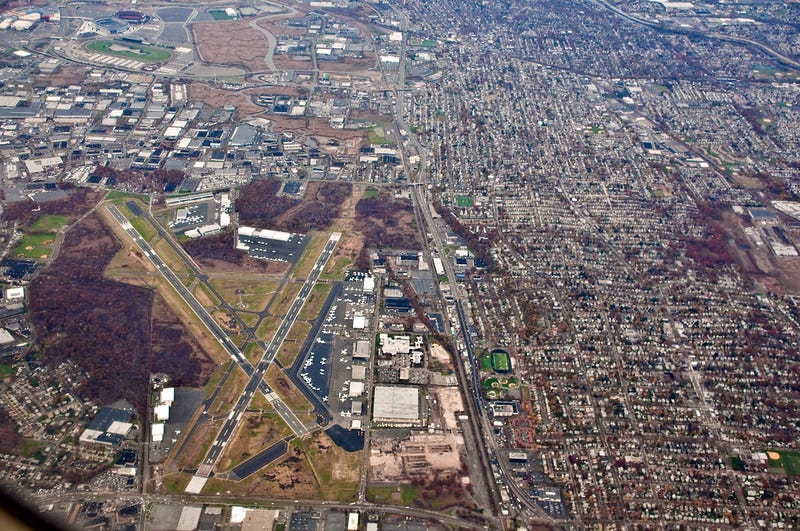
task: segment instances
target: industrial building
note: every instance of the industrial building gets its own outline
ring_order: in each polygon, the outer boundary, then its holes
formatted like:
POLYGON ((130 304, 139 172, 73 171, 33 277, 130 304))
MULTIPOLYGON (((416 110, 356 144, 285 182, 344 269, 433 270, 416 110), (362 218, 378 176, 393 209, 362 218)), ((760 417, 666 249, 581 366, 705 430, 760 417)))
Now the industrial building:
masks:
POLYGON ((104 407, 97 414, 89 425, 83 432, 80 437, 80 442, 91 443, 97 443, 112 446, 116 446, 120 445, 132 428, 133 410, 127 407, 104 407))
POLYGON ((415 386, 399 386, 379 385, 374 388, 373 422, 377 424, 400 426, 413 426, 422 424, 422 419, 420 403, 420 388, 415 386))

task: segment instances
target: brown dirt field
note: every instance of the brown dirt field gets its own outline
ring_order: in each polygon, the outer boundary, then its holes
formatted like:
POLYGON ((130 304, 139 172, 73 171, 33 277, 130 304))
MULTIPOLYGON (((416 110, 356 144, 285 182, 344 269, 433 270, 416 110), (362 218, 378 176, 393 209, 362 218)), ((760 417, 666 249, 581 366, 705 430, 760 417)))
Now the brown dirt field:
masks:
POLYGON ((451 357, 448 351, 438 344, 434 343, 430 347, 431 356, 440 364, 446 367, 452 368, 452 362, 451 357))
POLYGON ((391 122, 392 118, 390 115, 382 114, 373 111, 357 110, 352 110, 350 114, 350 119, 353 120, 381 123, 387 123, 391 122))
POLYGON ((792 257, 785 257, 783 258, 778 258, 777 261, 779 268, 781 285, 785 291, 792 294, 796 294, 800 293, 800 258, 792 257))
POLYGON ((178 463, 179 469, 192 469, 197 467, 205 455, 209 447, 222 425, 222 420, 214 422, 208 421, 202 422, 194 432, 194 436, 185 446, 178 463))
POLYGON ((347 452, 336 446, 324 432, 317 432, 312 439, 303 441, 298 443, 303 449, 321 487, 321 497, 341 501, 350 501, 354 499, 357 493, 358 487, 361 457, 361 452, 347 452))
POLYGON ((319 486, 309 466, 308 459, 297 448, 290 444, 286 457, 276 463, 269 466, 244 481, 234 482, 213 478, 208 481, 202 492, 205 496, 229 492, 235 495, 288 499, 310 499, 319 497, 319 486))
POLYGON ((272 86, 266 86, 242 90, 241 92, 256 97, 263 94, 276 95, 283 95, 297 97, 304 95, 308 91, 302 91, 293 86, 285 86, 276 85, 272 86))
POLYGON ((38 76, 34 79, 36 84, 43 84, 47 86, 62 87, 66 87, 72 85, 83 85, 87 77, 87 68, 80 66, 63 66, 54 73, 46 76, 38 76))
POLYGON ((242 370, 237 368, 230 376, 210 407, 208 409, 210 415, 215 416, 225 416, 232 409, 235 402, 238 399, 248 380, 247 376, 242 370))
POLYGON ((366 131, 358 129, 337 129, 330 126, 328 120, 324 118, 310 117, 290 117, 281 115, 267 114, 263 116, 273 122, 271 129, 274 132, 282 132, 286 131, 304 134, 311 136, 317 139, 320 144, 324 146, 331 139, 339 141, 357 140, 358 144, 352 147, 357 148, 366 140, 366 131))
POLYGON ((221 108, 227 105, 232 105, 236 107, 239 117, 258 114, 265 110, 261 107, 254 104, 247 95, 233 91, 216 88, 203 83, 193 83, 189 85, 189 98, 195 100, 201 101, 212 107, 221 108))
MULTIPOLYGON (((258 20, 257 24, 264 29, 273 34, 276 38, 280 36, 299 36, 306 35, 307 31, 305 28, 299 28, 289 27, 279 22, 274 18, 267 20, 258 20)), ((283 20, 288 20, 292 18, 300 18, 305 14, 299 13, 297 17, 286 16, 283 20)))
POLYGON ((269 46, 267 39, 261 32, 249 26, 249 21, 245 19, 233 21, 222 21, 195 23, 190 26, 193 34, 197 50, 205 62, 214 64, 239 65, 250 71, 262 71, 266 69, 264 57, 269 46))
POLYGON ((305 420, 313 411, 312 405, 290 380, 276 365, 272 364, 268 369, 265 379, 269 386, 283 399, 286 404, 301 420, 305 420))
POLYGON ((256 454, 260 451, 290 434, 291 431, 280 418, 274 414, 257 412, 259 413, 246 413, 239 423, 234 438, 227 446, 218 463, 218 470, 229 470, 256 454))
POLYGON ((365 58, 347 58, 342 62, 322 61, 318 61, 319 70, 323 72, 342 73, 353 73, 371 69, 372 68, 376 67, 376 57, 371 54, 365 54, 365 58))
POLYGON ((274 54, 273 61, 278 69, 283 70, 311 70, 313 67, 313 62, 310 60, 306 61, 302 60, 294 59, 290 55, 284 54, 274 54))
POLYGON ((239 327, 233 316, 229 312, 225 310, 210 311, 211 315, 226 332, 230 333, 234 333, 239 332, 239 327))
POLYGON ((234 264, 226 261, 213 259, 203 259, 199 260, 199 264, 203 267, 204 272, 208 273, 229 274, 238 274, 243 273, 254 274, 281 275, 286 272, 288 264, 284 262, 268 261, 249 258, 240 265, 234 264))

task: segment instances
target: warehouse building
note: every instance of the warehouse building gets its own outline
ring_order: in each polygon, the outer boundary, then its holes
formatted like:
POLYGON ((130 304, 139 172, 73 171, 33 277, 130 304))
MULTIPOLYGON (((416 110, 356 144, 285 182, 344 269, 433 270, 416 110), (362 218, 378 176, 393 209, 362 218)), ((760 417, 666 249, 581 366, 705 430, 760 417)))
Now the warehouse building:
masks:
POLYGON ((379 385, 374 388, 373 422, 380 425, 405 426, 415 426, 422 425, 422 420, 420 398, 420 388, 415 386, 399 386, 379 385))

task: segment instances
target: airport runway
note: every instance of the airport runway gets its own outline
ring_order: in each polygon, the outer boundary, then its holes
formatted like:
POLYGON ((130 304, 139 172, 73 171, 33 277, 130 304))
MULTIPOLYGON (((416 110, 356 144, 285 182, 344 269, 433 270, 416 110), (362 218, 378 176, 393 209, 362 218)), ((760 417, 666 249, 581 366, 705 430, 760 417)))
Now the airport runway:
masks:
MULTIPOLYGON (((325 247, 315 263, 314 267, 295 298, 275 334, 268 344, 262 356, 243 391, 224 423, 222 428, 211 446, 196 475, 202 477, 209 477, 214 465, 221 454, 255 393, 261 384, 265 385, 264 377, 287 335, 297 318, 310 293, 332 253, 341 235, 335 232, 330 237, 325 247)), ((304 425, 275 393, 264 394, 270 404, 278 411, 296 435, 301 436, 310 432, 309 428, 304 425)))
POLYGON ((108 210, 119 224, 209 330, 237 364, 241 367, 249 378, 248 383, 198 471, 199 476, 208 477, 251 399, 256 391, 261 391, 271 405, 298 437, 309 433, 309 428, 303 424, 281 398, 271 390, 264 380, 265 374, 297 317, 307 297, 339 240, 340 234, 336 233, 331 236, 308 278, 293 302, 278 331, 269 344, 257 366, 253 366, 225 332, 188 290, 177 276, 154 251, 127 219, 114 205, 109 205, 108 210))

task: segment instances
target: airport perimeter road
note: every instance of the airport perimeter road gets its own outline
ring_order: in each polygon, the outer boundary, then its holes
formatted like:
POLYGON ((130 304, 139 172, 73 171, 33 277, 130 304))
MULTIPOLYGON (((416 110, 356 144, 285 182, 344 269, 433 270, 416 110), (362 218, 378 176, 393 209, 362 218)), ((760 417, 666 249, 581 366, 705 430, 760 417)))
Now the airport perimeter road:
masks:
POLYGON ((151 246, 147 243, 119 210, 113 205, 108 205, 107 209, 124 230, 160 272, 178 294, 209 330, 223 347, 251 380, 248 385, 254 385, 254 389, 260 390, 282 418, 297 436, 309 433, 308 428, 302 423, 285 403, 269 387, 263 380, 263 376, 253 384, 253 375, 257 373, 254 367, 215 320, 214 320, 174 273, 153 250, 151 246))
MULTIPOLYGON (((266 373, 294 323, 341 236, 340 232, 332 234, 310 273, 283 319, 277 331, 270 341, 248 382, 207 453, 196 473, 195 478, 187 487, 187 492, 195 489, 202 484, 202 478, 210 477, 214 466, 234 432, 253 396, 263 382, 266 373)), ((268 394, 267 398, 279 413, 291 415, 292 420, 287 422, 297 436, 301 436, 310 432, 309 428, 304 425, 282 401, 272 400, 268 394), (279 408, 285 408, 283 413, 279 408)))

